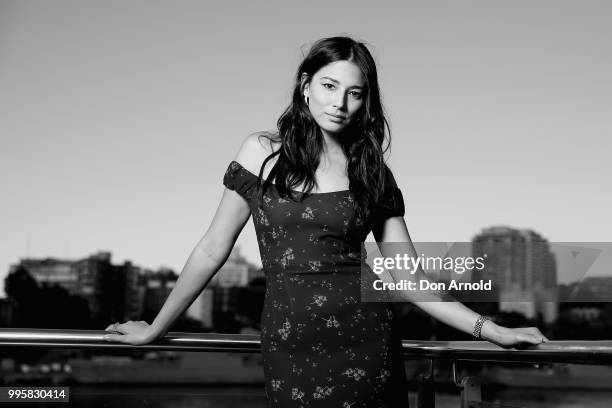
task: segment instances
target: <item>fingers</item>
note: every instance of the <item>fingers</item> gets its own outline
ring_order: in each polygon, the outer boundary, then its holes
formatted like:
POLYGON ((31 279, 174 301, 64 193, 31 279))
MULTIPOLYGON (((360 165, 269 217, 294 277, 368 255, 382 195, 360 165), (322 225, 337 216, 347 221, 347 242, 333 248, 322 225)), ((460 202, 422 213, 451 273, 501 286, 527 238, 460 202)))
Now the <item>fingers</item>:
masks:
POLYGON ((125 342, 123 338, 124 337, 126 337, 124 335, 112 334, 107 334, 103 336, 103 340, 108 341, 121 342, 125 342))
MULTIPOLYGON (((125 342, 123 338, 125 337, 124 335, 120 334, 107 334, 102 337, 105 341, 125 342)), ((116 332, 120 332, 119 330, 121 325, 118 321, 114 323, 109 325, 105 330, 106 331, 116 332)))
POLYGON ((108 326, 105 330, 106 331, 111 331, 118 332, 124 334, 128 334, 127 330, 128 326, 131 321, 122 324, 118 322, 112 324, 108 326))
POLYGON ((542 339, 538 341, 541 342, 546 342, 551 341, 536 327, 524 327, 520 328, 515 328, 516 331, 522 334, 533 336, 538 339, 542 339))
POLYGON ((535 328, 535 334, 539 336, 543 339, 543 342, 547 342, 550 340, 537 328, 535 328))
POLYGON ((523 342, 533 344, 539 344, 543 342, 544 340, 542 336, 534 335, 536 334, 523 333, 519 333, 516 338, 519 342, 523 342))
POLYGON ((111 324, 104 330, 107 331, 118 331, 117 328, 120 324, 121 323, 118 322, 111 324))
POLYGON ((103 335, 102 338, 104 341, 125 343, 128 344, 145 344, 141 339, 142 324, 149 325, 143 321, 135 321, 129 320, 124 323, 116 322, 106 327, 105 331, 110 332, 110 333, 103 335))
POLYGON ((102 335, 102 340, 109 342, 116 342, 128 344, 133 345, 142 345, 147 343, 147 341, 140 338, 131 334, 120 334, 113 333, 109 334, 102 335))
POLYGON ((531 330, 530 331, 530 333, 542 339, 542 342, 546 342, 550 340, 536 327, 531 327, 527 329, 531 330))

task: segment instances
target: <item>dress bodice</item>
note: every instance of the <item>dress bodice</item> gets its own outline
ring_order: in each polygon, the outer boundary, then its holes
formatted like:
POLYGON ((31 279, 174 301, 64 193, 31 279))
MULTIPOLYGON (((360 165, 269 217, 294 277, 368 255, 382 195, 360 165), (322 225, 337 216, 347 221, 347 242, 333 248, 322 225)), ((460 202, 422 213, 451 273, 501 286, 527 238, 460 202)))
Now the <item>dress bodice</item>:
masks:
POLYGON ((372 219, 361 223, 352 221, 354 200, 352 193, 348 190, 318 193, 298 193, 299 201, 291 200, 280 196, 274 186, 266 191, 260 207, 258 200, 258 177, 249 171, 236 161, 231 161, 223 178, 224 185, 240 194, 249 203, 258 241, 263 267, 277 267, 287 271, 318 272, 340 264, 359 264, 361 260, 361 245, 375 224, 389 217, 404 215, 404 205, 402 193, 394 182, 385 194, 381 204, 372 219))

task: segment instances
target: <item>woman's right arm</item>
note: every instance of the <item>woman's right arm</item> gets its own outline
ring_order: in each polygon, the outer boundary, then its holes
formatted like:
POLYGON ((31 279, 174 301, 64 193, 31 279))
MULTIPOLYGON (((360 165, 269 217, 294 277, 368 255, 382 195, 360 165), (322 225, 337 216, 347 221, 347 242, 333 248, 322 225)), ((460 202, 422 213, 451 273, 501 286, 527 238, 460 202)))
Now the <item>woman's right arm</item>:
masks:
MULTIPOLYGON (((123 324, 115 323, 108 326, 106 330, 114 333, 104 335, 105 340, 134 344, 147 344, 164 336, 172 324, 190 305, 225 262, 231 251, 240 233, 250 216, 250 208, 248 203, 240 194, 225 187, 222 197, 212 221, 207 231, 192 251, 184 266, 174 287, 154 320, 150 325, 143 321, 129 321, 123 324)), ((250 135, 243 144, 235 160, 252 161, 262 154, 250 135)))

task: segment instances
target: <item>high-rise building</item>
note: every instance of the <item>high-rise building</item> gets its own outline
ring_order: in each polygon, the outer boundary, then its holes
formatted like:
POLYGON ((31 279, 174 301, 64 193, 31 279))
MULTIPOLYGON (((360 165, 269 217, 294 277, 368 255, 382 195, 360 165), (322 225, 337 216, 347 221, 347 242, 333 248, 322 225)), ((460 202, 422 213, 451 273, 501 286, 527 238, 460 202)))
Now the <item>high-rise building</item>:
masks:
POLYGON ((123 320, 140 320, 143 312, 144 302, 144 298, 146 294, 146 287, 143 270, 142 268, 134 265, 128 261, 121 265, 116 266, 124 280, 125 286, 123 302, 125 306, 123 320))
POLYGON ((198 296, 186 311, 187 315, 201 322, 203 328, 212 328, 214 323, 213 320, 213 288, 205 288, 198 296))
POLYGON ((265 279, 265 273, 263 268, 261 267, 256 267, 255 265, 251 265, 249 266, 248 277, 248 282, 251 282, 256 279, 265 279))
POLYGON ((576 283, 578 287, 576 293, 577 300, 586 301, 598 302, 603 304, 612 302, 612 277, 608 276, 589 276, 576 283))
MULTIPOLYGON (((101 323, 141 319, 144 310, 146 290, 147 285, 145 273, 142 269, 128 261, 121 265, 112 265, 110 252, 102 251, 84 258, 76 260, 62 260, 50 258, 42 259, 23 259, 17 264, 10 266, 10 273, 20 267, 24 268, 40 286, 51 286, 56 285, 65 289, 72 295, 76 295, 84 298, 89 306, 90 318, 101 323)), ((149 303, 158 304, 157 294, 150 294, 149 303)))
POLYGON ((243 291, 243 288, 234 286, 234 287, 215 286, 211 288, 213 291, 213 323, 215 328, 225 328, 231 325, 233 320, 239 309, 239 300, 240 296, 243 291))
POLYGON ((65 289, 71 294, 78 294, 79 284, 78 272, 74 266, 74 261, 50 258, 40 259, 24 258, 18 264, 14 264, 9 267, 9 273, 12 273, 21 267, 27 270, 39 285, 47 284, 48 285, 56 285, 65 289))
POLYGON ((485 229, 472 240, 473 257, 486 256, 485 267, 482 271, 474 270, 473 281, 491 279, 496 290, 496 294, 493 300, 498 302, 499 310, 508 312, 515 311, 523 314, 529 319, 541 316, 545 322, 550 323, 557 319, 558 312, 556 263, 547 240, 531 230, 522 230, 505 227, 498 226, 485 229))
POLYGON ((257 271, 240 253, 239 247, 234 247, 231 252, 228 258, 224 264, 211 280, 210 285, 214 286, 227 288, 232 287, 243 287, 247 286, 252 277, 257 275, 257 271))
POLYGON ((160 310, 168 296, 174 287, 178 276, 170 269, 163 268, 155 272, 151 271, 145 271, 143 279, 145 286, 145 292, 143 306, 143 316, 147 319, 153 319, 160 310))
POLYGON ((15 314, 15 303, 13 299, 7 298, 0 298, 0 325, 5 327, 9 327, 13 325, 15 314))
POLYGON ((72 267, 76 274, 77 278, 77 287, 76 294, 86 299, 89 305, 91 318, 100 322, 111 322, 119 320, 124 316, 124 306, 122 300, 125 287, 122 277, 111 263, 111 252, 99 252, 88 257, 78 260, 72 262, 72 267))
MULTIPOLYGON (((99 252, 88 257, 76 260, 41 259, 24 259, 18 264, 11 266, 11 272, 22 266, 32 276, 39 286, 46 285, 57 285, 67 290, 70 294, 82 297, 87 301, 91 319, 101 325, 130 320, 152 320, 158 313, 174 286, 179 276, 169 268, 161 268, 156 271, 141 268, 128 261, 118 265, 112 265, 110 252, 99 252)), ((187 314, 200 321, 205 328, 213 327, 216 319, 221 322, 237 311, 240 294, 253 295, 247 289, 250 282, 258 278, 264 278, 263 270, 249 263, 236 248, 232 252, 223 266, 213 278, 212 282, 196 299, 188 309, 187 314)), ((9 317, 9 309, 6 305, 4 314, 9 317)))

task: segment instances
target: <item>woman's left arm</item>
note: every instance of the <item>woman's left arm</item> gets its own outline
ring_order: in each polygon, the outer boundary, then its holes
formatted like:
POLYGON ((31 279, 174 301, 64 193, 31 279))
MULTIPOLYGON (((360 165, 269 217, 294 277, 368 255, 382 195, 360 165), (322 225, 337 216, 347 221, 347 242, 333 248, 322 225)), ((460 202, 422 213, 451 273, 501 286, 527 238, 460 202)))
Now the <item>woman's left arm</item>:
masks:
MULTIPOLYGON (((446 324, 466 333, 471 334, 480 315, 476 313, 458 301, 442 301, 438 296, 426 301, 419 301, 411 299, 415 294, 411 291, 405 290, 402 294, 409 300, 430 315, 446 324)), ((490 320, 486 320, 481 329, 481 338, 503 347, 511 347, 528 344, 539 344, 548 340, 537 327, 515 328, 508 328, 498 325, 490 320)), ((410 237, 403 216, 393 216, 383 221, 372 232, 383 257, 394 257, 398 250, 393 249, 393 254, 389 254, 383 243, 402 243, 402 252, 414 259, 418 256, 410 237)), ((420 266, 415 276, 422 278, 427 278, 420 266)), ((391 272, 394 280, 399 281, 400 277, 391 272)))

